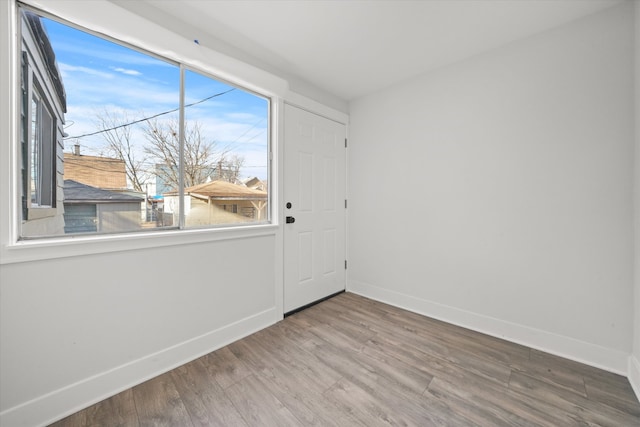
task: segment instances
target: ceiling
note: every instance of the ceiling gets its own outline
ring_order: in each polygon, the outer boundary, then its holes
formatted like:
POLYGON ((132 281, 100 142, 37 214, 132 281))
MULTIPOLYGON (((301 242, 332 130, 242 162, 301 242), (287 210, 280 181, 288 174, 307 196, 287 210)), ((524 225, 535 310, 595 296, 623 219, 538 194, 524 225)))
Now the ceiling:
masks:
POLYGON ((371 93, 414 76, 560 25, 617 4, 622 0, 452 0, 396 1, 252 0, 213 0, 142 0, 145 7, 165 17, 165 24, 170 22, 167 18, 181 22, 183 31, 187 27, 193 39, 218 40, 269 68, 301 79, 345 101, 371 93))

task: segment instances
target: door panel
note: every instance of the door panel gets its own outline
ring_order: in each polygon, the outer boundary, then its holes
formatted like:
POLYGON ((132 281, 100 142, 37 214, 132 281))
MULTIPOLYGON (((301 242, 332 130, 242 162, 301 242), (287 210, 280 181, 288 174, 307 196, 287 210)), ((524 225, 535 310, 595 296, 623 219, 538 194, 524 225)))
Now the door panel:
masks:
POLYGON ((288 312, 345 289, 345 231, 346 157, 345 141, 346 129, 344 125, 289 105, 285 105, 284 160, 285 164, 284 203, 291 202, 291 209, 285 208, 285 216, 295 218, 295 222, 284 223, 284 311, 288 312))

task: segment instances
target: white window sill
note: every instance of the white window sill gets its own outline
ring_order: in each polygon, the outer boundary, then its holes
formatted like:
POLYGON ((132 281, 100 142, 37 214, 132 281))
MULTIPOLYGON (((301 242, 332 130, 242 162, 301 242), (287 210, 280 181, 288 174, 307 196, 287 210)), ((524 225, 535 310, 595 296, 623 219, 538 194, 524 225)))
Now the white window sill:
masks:
POLYGON ((0 264, 6 264, 104 253, 173 246, 206 242, 276 235, 278 228, 278 224, 261 224, 256 225, 225 227, 206 229, 195 229, 156 231, 103 235, 80 236, 20 241, 3 247, 0 254, 0 264))
POLYGON ((58 211, 54 208, 48 207, 30 207, 28 210, 28 217, 33 220, 34 219, 40 219, 45 218, 57 216, 56 215, 58 211))

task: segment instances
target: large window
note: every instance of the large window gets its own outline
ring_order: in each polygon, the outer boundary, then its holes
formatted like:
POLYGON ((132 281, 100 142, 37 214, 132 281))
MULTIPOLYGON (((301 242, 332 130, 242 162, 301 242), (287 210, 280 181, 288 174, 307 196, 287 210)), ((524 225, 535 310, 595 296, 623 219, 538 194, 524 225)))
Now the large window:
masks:
POLYGON ((22 53, 21 176, 22 200, 21 239, 66 235, 130 232, 143 230, 215 227, 269 222, 270 102, 267 98, 216 79, 202 71, 75 28, 23 8, 20 13, 22 53), (35 208, 47 208, 47 215, 32 215, 35 208))

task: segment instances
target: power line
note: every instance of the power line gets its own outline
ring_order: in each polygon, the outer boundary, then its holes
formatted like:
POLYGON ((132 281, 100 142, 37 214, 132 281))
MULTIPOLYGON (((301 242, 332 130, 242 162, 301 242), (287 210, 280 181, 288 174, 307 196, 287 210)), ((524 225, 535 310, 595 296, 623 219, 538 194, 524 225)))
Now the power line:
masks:
MULTIPOLYGON (((234 144, 240 140, 243 137, 257 126, 257 125, 266 120, 266 118, 261 118, 243 133, 239 136, 233 141, 229 143, 225 146, 224 150, 230 150, 234 148, 234 144)), ((254 137, 244 142, 248 142, 252 140, 255 136, 254 137)))
MULTIPOLYGON (((95 135, 106 132, 140 123, 157 117, 179 111, 180 107, 174 109, 166 111, 147 117, 140 119, 127 123, 110 128, 101 130, 98 131, 77 136, 68 136, 63 139, 77 139, 81 138, 95 135)), ((235 90, 235 87, 228 90, 220 93, 218 93, 193 103, 185 105, 185 108, 193 106, 202 103, 211 99, 217 97, 221 96, 235 90)))
POLYGON ((267 129, 266 129, 261 130, 261 131, 254 135, 249 139, 245 141, 244 142, 244 143, 248 143, 252 141, 258 137, 259 136, 265 133, 267 129))

